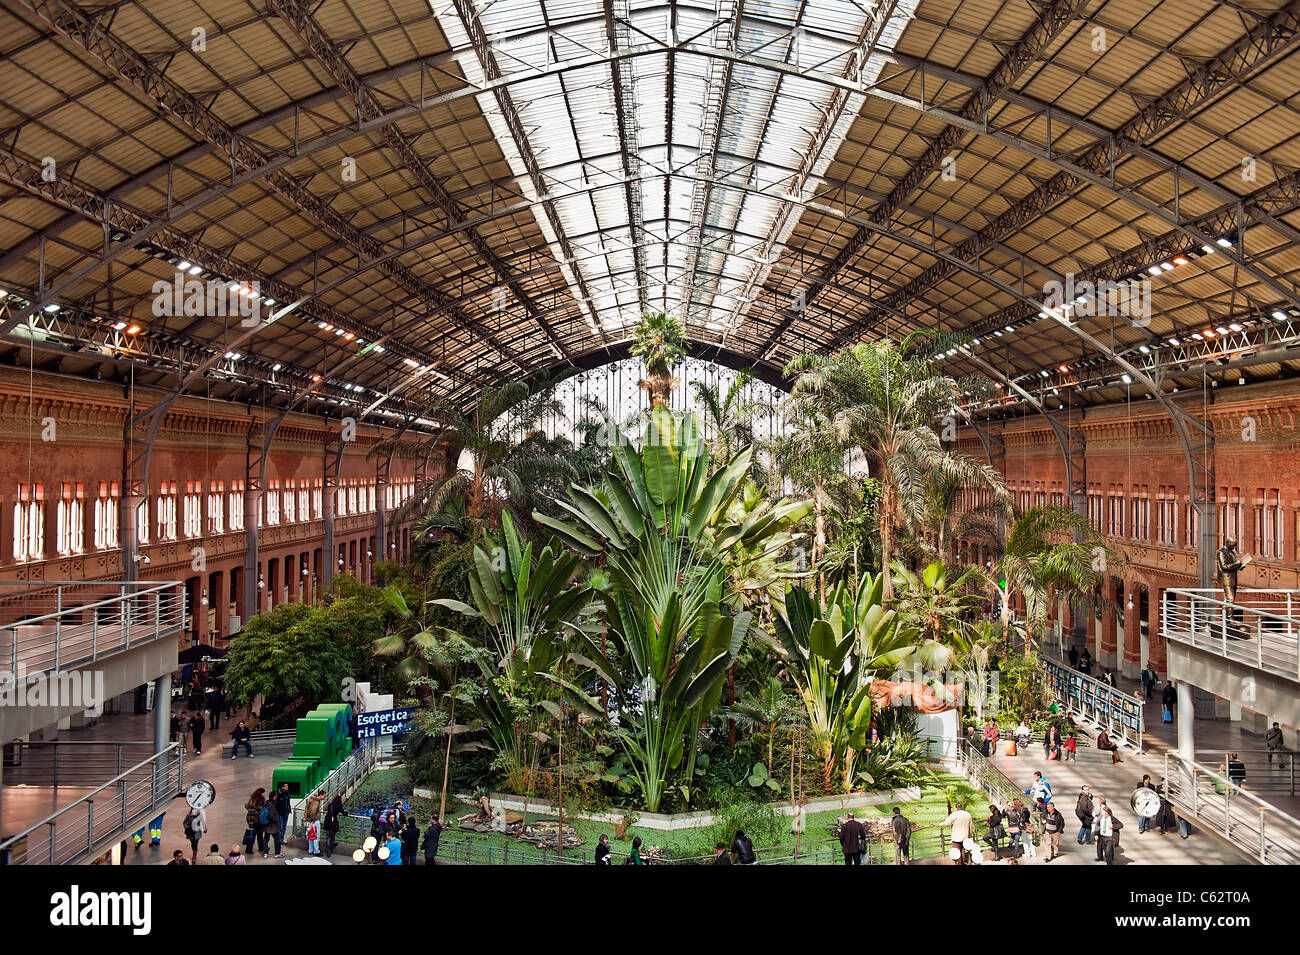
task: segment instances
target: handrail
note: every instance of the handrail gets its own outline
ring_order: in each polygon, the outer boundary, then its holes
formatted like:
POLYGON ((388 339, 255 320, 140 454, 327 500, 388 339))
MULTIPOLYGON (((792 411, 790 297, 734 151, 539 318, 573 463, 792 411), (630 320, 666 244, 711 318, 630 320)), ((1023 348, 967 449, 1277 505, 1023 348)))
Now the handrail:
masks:
POLYGON ((1123 741, 1128 742, 1130 730, 1136 734, 1137 751, 1141 753, 1144 731, 1144 701, 1105 682, 1054 660, 1042 659, 1040 663, 1049 689, 1067 708, 1076 712, 1112 733, 1118 730, 1123 741))
POLYGON ((184 755, 174 742, 160 752, 138 763, 76 800, 0 843, 0 864, 10 864, 14 851, 24 851, 23 861, 41 861, 48 864, 66 864, 91 851, 109 835, 125 832, 131 821, 168 803, 174 798, 183 781, 184 755), (48 841, 43 860, 32 859, 28 838, 43 831, 48 841), (64 827, 61 839, 59 825, 64 827), (68 852, 59 857, 65 847, 68 852))
MULTIPOLYGON (((89 604, 81 604, 64 608, 34 617, 20 619, 0 624, 0 629, 8 629, 19 626, 30 626, 48 619, 56 619, 74 612, 78 613, 89 610, 121 603, 126 599, 143 596, 183 585, 183 581, 174 581, 162 582, 126 592, 126 588, 131 586, 133 582, 110 582, 103 584, 117 587, 121 592, 114 596, 89 604)), ((70 581, 55 585, 59 589, 80 584, 91 585, 97 582, 80 582, 70 581)), ((6 585, 0 582, 0 588, 6 585)))
POLYGON ((1171 589, 1167 593, 1173 596, 1161 604, 1161 630, 1169 640, 1296 681, 1300 676, 1300 591, 1241 591, 1236 602, 1229 603, 1222 596, 1222 591, 1202 589, 1171 589), (1285 594, 1285 602, 1258 602, 1250 598, 1269 593, 1285 594))
POLYGON ((1168 800, 1201 825, 1222 835, 1237 848, 1255 856, 1264 864, 1300 865, 1300 820, 1268 803, 1236 784, 1227 776, 1174 753, 1166 753, 1165 758, 1165 775, 1162 788, 1168 800), (1215 792, 1202 793, 1201 780, 1206 780, 1215 792))

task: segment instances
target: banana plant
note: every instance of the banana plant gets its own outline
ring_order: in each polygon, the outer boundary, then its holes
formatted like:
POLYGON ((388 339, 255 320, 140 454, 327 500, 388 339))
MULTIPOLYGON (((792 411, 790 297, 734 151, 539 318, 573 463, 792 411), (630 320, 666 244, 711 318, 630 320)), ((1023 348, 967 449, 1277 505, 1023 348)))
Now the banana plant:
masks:
POLYGON ((789 589, 783 608, 774 614, 774 648, 781 657, 805 707, 822 766, 823 784, 829 792, 837 767, 847 788, 853 781, 855 754, 865 746, 873 711, 870 684, 880 671, 896 667, 916 651, 894 610, 883 607, 883 575, 867 575, 855 594, 841 581, 831 592, 823 609, 803 586, 789 589))
POLYGON ((752 463, 752 447, 740 451, 710 476, 708 448, 694 414, 678 417, 658 406, 651 413, 639 452, 621 430, 614 433, 613 459, 616 465, 596 488, 573 488, 557 519, 535 512, 534 518, 583 555, 605 558, 598 580, 606 617, 608 639, 603 649, 576 627, 577 659, 617 691, 619 734, 648 810, 656 811, 690 747, 684 771, 688 782, 693 776, 699 725, 720 700, 724 674, 734 660, 750 627, 751 613, 734 607, 741 602, 730 588, 725 559, 737 547, 755 548, 809 513, 809 502, 782 502, 736 522, 727 513, 752 463))
POLYGON ((591 589, 585 585, 570 587, 580 568, 581 560, 553 541, 535 555, 533 542, 523 542, 509 513, 503 511, 500 535, 488 534, 474 547, 472 568, 468 578, 474 606, 447 597, 429 601, 468 617, 482 618, 489 631, 496 657, 494 664, 511 683, 518 683, 531 673, 549 672, 561 653, 556 641, 562 642, 565 622, 574 620, 591 601, 591 589))

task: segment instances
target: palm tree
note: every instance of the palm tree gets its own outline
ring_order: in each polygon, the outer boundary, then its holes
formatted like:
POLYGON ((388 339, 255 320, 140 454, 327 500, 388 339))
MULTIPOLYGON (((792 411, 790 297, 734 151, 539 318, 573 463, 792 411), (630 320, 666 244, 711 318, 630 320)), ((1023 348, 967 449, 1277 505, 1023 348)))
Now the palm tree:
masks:
POLYGON ((747 692, 743 698, 724 711, 729 720, 733 719, 754 729, 764 731, 767 737, 767 758, 766 765, 770 770, 773 766, 775 733, 778 725, 789 716, 796 703, 788 694, 782 681, 776 677, 770 677, 756 693, 747 692))
MULTIPOLYGON (((446 475, 423 483, 393 517, 395 523, 415 515, 417 527, 428 529, 447 523, 437 516, 455 512, 454 501, 463 501, 465 518, 471 526, 481 526, 485 519, 495 522, 501 507, 509 507, 526 516, 540 488, 567 486, 576 476, 565 455, 533 435, 545 419, 561 415, 561 408, 550 389, 536 390, 524 381, 512 381, 498 387, 485 386, 469 412, 443 401, 432 406, 422 415, 438 423, 437 443, 446 446, 451 456, 470 456, 464 467, 458 464, 446 475)), ((391 450, 380 445, 373 454, 391 450)))
POLYGON ((992 486, 986 486, 982 480, 974 486, 979 489, 993 491, 994 500, 982 502, 970 507, 963 507, 964 492, 973 487, 961 474, 941 471, 933 475, 923 493, 920 529, 936 531, 936 555, 950 567, 956 564, 956 541, 967 538, 996 536, 998 509, 1008 506, 1012 497, 1000 479, 992 486))
POLYGON ((715 468, 723 465, 741 448, 754 443, 753 419, 768 409, 765 403, 745 396, 745 389, 755 379, 752 371, 746 370, 737 373, 734 380, 724 393, 720 383, 690 382, 708 441, 711 460, 715 468))
MULTIPOLYGON (((814 519, 810 571, 815 572, 828 544, 827 515, 845 487, 851 483, 844 469, 842 450, 829 428, 817 426, 815 417, 792 422, 788 416, 800 409, 787 401, 787 418, 786 433, 777 436, 762 445, 769 462, 768 475, 772 490, 779 493, 787 483, 790 490, 806 493, 813 504, 814 519)), ((824 586, 819 586, 819 592, 824 598, 824 586)))
POLYGON ((1109 548, 1085 517, 1062 504, 1031 507, 1015 520, 993 564, 992 585, 1001 601, 1001 622, 1004 633, 1010 621, 1010 596, 1017 591, 1024 596, 1027 610, 1026 652, 1032 652, 1034 638, 1042 634, 1046 626, 1052 591, 1075 601, 1086 599, 1101 600, 1095 594, 1107 576, 1121 568, 1123 557, 1109 548))
POLYGON ((652 406, 667 406, 670 393, 679 383, 672 375, 672 370, 685 356, 685 337, 682 325, 677 319, 662 312, 644 314, 634 327, 631 354, 642 359, 646 369, 647 379, 638 383, 647 392, 652 406))
MULTIPOLYGON (((857 447, 872 464, 882 490, 878 515, 883 561, 887 563, 894 557, 897 528, 921 522, 926 484, 938 473, 993 487, 1002 484, 995 471, 966 457, 944 451, 935 428, 942 416, 954 414, 961 395, 960 384, 938 373, 931 358, 915 353, 914 345, 928 336, 913 332, 900 345, 889 339, 859 343, 827 356, 808 354, 793 360, 784 371, 795 379, 790 400, 798 411, 796 418, 814 431, 817 443, 833 443, 845 452, 857 447)), ((893 599, 892 578, 885 574, 885 599, 893 599)))

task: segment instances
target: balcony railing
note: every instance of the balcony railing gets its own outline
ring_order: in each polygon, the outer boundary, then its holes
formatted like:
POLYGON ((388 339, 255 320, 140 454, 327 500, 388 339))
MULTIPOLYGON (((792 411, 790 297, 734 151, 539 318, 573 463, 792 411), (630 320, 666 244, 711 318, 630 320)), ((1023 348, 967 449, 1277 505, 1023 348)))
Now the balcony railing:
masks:
POLYGON ((31 674, 70 669, 163 637, 179 635, 184 618, 184 585, 179 582, 140 582, 0 583, 0 671, 13 675, 24 671, 31 674))
POLYGON ((1300 679, 1300 590, 1241 590, 1236 603, 1226 603, 1221 589, 1172 589, 1161 607, 1161 629, 1166 638, 1295 681, 1300 679))
POLYGON ((112 844, 154 817, 172 803, 181 787, 183 776, 183 756, 176 744, 171 744, 165 750, 128 768, 84 796, 23 831, 5 838, 0 844, 0 865, 59 865, 76 863, 112 844))

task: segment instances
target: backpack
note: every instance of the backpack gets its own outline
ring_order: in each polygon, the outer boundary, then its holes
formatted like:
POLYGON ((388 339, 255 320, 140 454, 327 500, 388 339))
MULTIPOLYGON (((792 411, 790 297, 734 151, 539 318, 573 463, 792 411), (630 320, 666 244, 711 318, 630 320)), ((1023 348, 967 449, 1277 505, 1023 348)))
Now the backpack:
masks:
POLYGON ((259 824, 264 826, 269 824, 270 820, 269 807, 266 803, 261 808, 258 815, 258 820, 259 824))
POLYGON ((184 818, 183 825, 183 831, 187 838, 196 838, 199 834, 194 830, 195 815, 192 811, 184 818))

